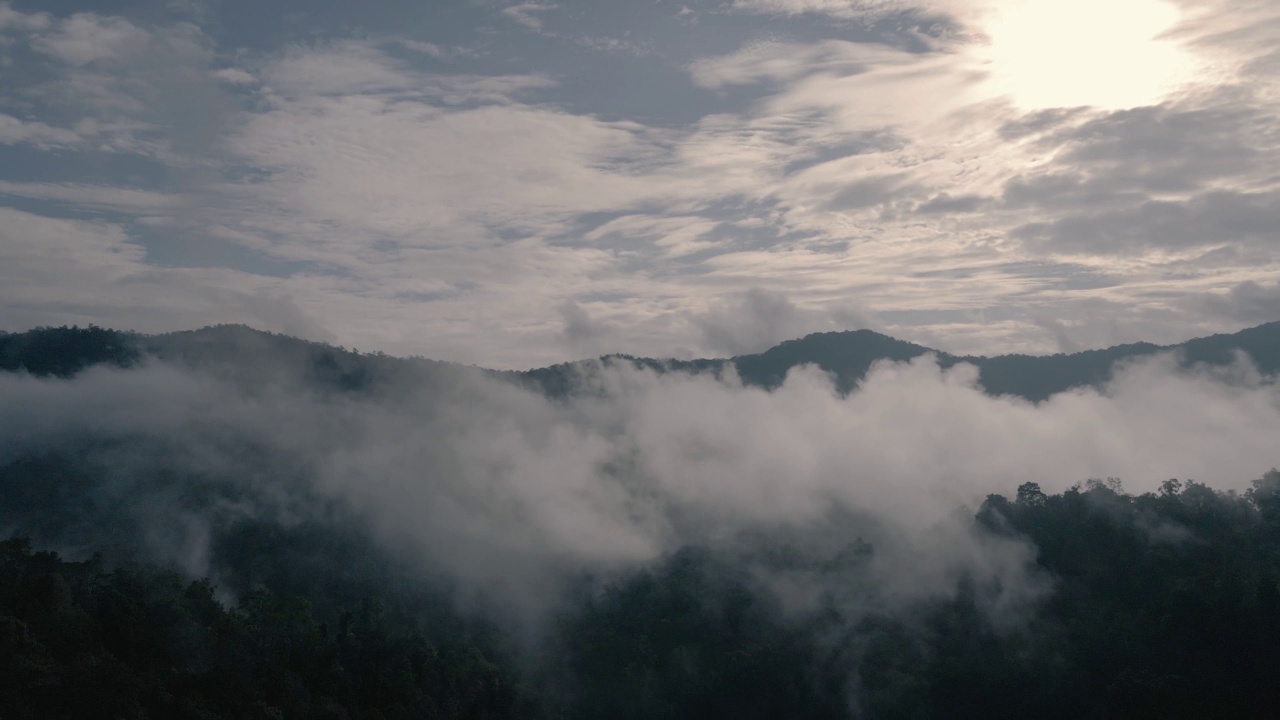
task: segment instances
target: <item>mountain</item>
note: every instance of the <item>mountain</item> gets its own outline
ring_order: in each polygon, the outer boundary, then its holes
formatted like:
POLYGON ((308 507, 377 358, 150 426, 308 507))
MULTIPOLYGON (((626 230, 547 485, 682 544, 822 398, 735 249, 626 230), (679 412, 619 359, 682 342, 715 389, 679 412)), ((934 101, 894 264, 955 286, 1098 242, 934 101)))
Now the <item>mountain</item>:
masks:
MULTIPOLYGON (((870 331, 816 334, 736 358, 681 361, 616 356, 516 373, 357 352, 235 325, 156 336, 90 328, 45 328, 0 336, 0 518, 0 715, 6 718, 527 718, 533 720, 753 718, 1280 718, 1280 472, 1240 477, 1230 490, 1171 478, 1166 451, 1271 466, 1279 421, 1271 386, 1213 403, 1171 392, 1193 411, 1125 414, 1104 399, 1068 426, 1053 421, 1080 407, 1012 408, 964 393, 972 403, 929 432, 913 433, 922 415, 867 414, 864 423, 811 438, 822 408, 778 402, 805 395, 716 387, 704 398, 661 392, 609 402, 546 402, 487 376, 561 395, 590 392, 592 374, 618 364, 671 373, 737 374, 756 387, 776 387, 793 366, 816 363, 850 391, 877 360, 906 361, 934 351, 870 331), (1093 480, 1061 461, 1097 442, 1101 461, 1132 452, 1148 491, 1130 495, 1115 478, 1093 480), (984 411, 1030 422, 1030 436, 1009 422, 984 422, 984 411), (145 366, 141 372, 96 373, 85 369, 145 366)), ((1264 373, 1280 371, 1280 323, 1163 348, 1145 343, 1056 356, 960 357, 937 352, 940 364, 974 363, 988 391, 1038 399, 1070 387, 1104 382, 1122 361, 1171 350, 1183 365, 1223 365, 1245 352, 1264 373)))
POLYGON ((850 392, 877 361, 907 361, 932 352, 943 368, 966 362, 979 368, 981 384, 990 395, 1013 395, 1037 402, 1071 388, 1101 385, 1110 379, 1119 363, 1171 351, 1185 368, 1197 365, 1226 366, 1243 352, 1264 375, 1280 372, 1280 321, 1228 334, 1220 334, 1167 346, 1137 343, 1067 354, 1042 355, 957 356, 867 330, 818 333, 781 343, 763 352, 724 359, 673 360, 616 355, 524 371, 489 371, 423 358, 398 358, 379 353, 366 354, 230 324, 155 336, 97 328, 43 328, 0 335, 0 370, 25 370, 35 375, 67 377, 94 365, 129 367, 147 355, 256 384, 302 377, 307 384, 339 391, 372 391, 398 380, 486 372, 561 397, 577 391, 583 377, 602 366, 629 364, 662 372, 706 373, 721 376, 732 368, 745 384, 767 388, 778 387, 792 368, 810 363, 833 375, 839 392, 850 392))
POLYGON ((0 371, 25 370, 36 376, 70 377, 92 366, 131 367, 150 357, 249 385, 301 382, 307 386, 346 391, 372 391, 378 387, 413 376, 470 371, 465 366, 420 358, 398 358, 379 353, 364 354, 338 347, 236 325, 218 325, 197 330, 151 335, 100 328, 42 328, 0 336, 0 371))
MULTIPOLYGON (((974 365, 980 370, 980 384, 992 395, 1013 395, 1037 402, 1072 388, 1101 385, 1108 381, 1119 363, 1165 352, 1173 353, 1184 368, 1196 365, 1226 366, 1235 360, 1237 351, 1246 354, 1263 374, 1280 372, 1280 321, 1229 334, 1219 334, 1166 347, 1144 342, 1074 353, 1039 356, 1016 354, 989 357, 954 355, 866 330, 817 333, 781 343, 761 353, 742 355, 727 359, 665 360, 617 355, 600 358, 605 363, 626 362, 660 371, 722 374, 732 367, 745 384, 768 388, 778 387, 792 368, 812 363, 834 376, 838 391, 848 393, 861 381, 873 364, 879 361, 907 361, 932 352, 944 369, 963 362, 974 365)), ((570 363, 523 372, 522 377, 552 395, 567 393, 583 370, 583 363, 570 363)))

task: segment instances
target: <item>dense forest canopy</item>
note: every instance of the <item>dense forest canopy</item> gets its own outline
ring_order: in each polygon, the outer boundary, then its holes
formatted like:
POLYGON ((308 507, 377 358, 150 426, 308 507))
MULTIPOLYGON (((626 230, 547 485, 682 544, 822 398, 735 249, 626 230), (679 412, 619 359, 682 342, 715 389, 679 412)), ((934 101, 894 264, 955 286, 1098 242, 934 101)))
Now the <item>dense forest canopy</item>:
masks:
MULTIPOLYGON (((9 717, 472 717, 764 718, 933 717, 1268 717, 1280 704, 1274 676, 1280 669, 1280 475, 1272 470, 1245 495, 1218 493, 1203 485, 1170 480, 1159 493, 1134 496, 1100 481, 1048 496, 1032 485, 1018 488, 1014 499, 990 496, 974 517, 974 531, 1022 538, 1039 548, 1034 571, 1047 579, 1044 594, 1018 618, 1002 618, 986 605, 989 590, 961 576, 952 592, 908 606, 852 613, 829 599, 802 613, 788 612, 748 573, 749 562, 689 548, 562 605, 545 642, 544 664, 531 672, 506 655, 506 642, 474 631, 450 613, 404 603, 403 587, 384 578, 363 587, 365 598, 318 613, 314 601, 329 606, 325 583, 344 584, 347 565, 332 563, 324 540, 259 548, 263 554, 300 553, 322 569, 315 585, 292 595, 273 574, 233 603, 221 604, 211 583, 150 565, 106 565, 100 556, 72 563, 16 537, 0 545, 0 630, 7 681, 0 697, 9 717)), ((863 545, 844 562, 816 570, 846 583, 859 582, 858 566, 876 548, 863 545)))
POLYGON ((232 326, 159 337, 66 327, 0 336, 0 547, 0 718, 589 718, 1274 717, 1280 705, 1280 488, 1274 439, 1280 431, 1280 401, 1273 378, 1280 325, 1184 344, 1169 358, 1144 345, 1047 358, 957 360, 867 332, 809 337, 756 356, 684 364, 622 359, 515 374, 357 353, 232 326), (786 369, 815 363, 832 375, 786 369))

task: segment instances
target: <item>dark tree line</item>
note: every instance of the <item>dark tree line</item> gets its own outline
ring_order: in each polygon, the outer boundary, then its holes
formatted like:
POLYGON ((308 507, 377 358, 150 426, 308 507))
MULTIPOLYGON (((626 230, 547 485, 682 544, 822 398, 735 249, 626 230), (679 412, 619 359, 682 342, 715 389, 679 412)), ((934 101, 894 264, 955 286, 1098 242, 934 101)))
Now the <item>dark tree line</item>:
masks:
POLYGON ((663 718, 737 717, 742 718, 1280 718, 1280 507, 1280 472, 1270 471, 1245 494, 1216 492, 1200 483, 1169 480, 1158 494, 1129 495, 1114 481, 1092 481, 1051 497, 1031 483, 1019 488, 1014 499, 991 495, 975 515, 978 531, 1021 538, 1037 547, 1036 570, 1049 580, 1049 591, 1029 616, 1008 627, 983 609, 974 580, 962 578, 951 596, 894 611, 845 618, 837 605, 798 619, 786 615, 720 559, 696 551, 681 552, 661 567, 615 584, 599 598, 583 604, 563 627, 564 652, 580 684, 576 717, 663 718))
POLYGON ((1049 497, 1032 483, 1020 487, 1014 502, 995 495, 983 505, 977 520, 993 532, 1021 535, 1038 547, 1038 563, 1057 583, 1029 634, 1037 640, 1040 661, 1055 671, 1045 678, 1079 690, 1061 701, 1079 717, 1273 717, 1280 707, 1280 583, 1280 472, 1270 471, 1243 494, 1217 492, 1200 483, 1168 480, 1159 492, 1135 496, 1123 493, 1116 482, 1095 482, 1049 497))
POLYGON ((128 564, 107 571, 100 556, 84 562, 68 562, 51 552, 33 552, 28 540, 12 539, 0 544, 0 711, 0 717, 16 719, 105 718, 492 718, 512 716, 516 694, 510 674, 475 647, 430 642, 420 631, 391 623, 375 599, 340 613, 335 623, 319 622, 305 598, 280 596, 261 588, 248 593, 231 609, 219 602, 209 581, 187 581, 178 574, 149 565, 128 564))
MULTIPOLYGON (((831 375, 839 393, 851 392, 877 361, 905 362, 932 352, 944 369, 966 362, 978 368, 980 386, 991 395, 1012 395, 1038 402, 1071 388, 1103 385, 1111 379, 1118 364, 1172 351, 1181 367, 1230 365, 1242 352, 1266 375, 1280 373, 1280 321, 1233 333, 1194 339, 1172 346, 1137 343, 1068 354, 1047 355, 957 356, 867 330, 818 333, 781 343, 763 352, 726 359, 674 360, 611 355, 599 359, 604 364, 623 364, 660 372, 679 372, 724 376, 731 368, 745 384, 771 388, 780 385, 791 368, 814 364, 831 375)), ((221 376, 248 385, 287 378, 302 379, 310 388, 343 392, 374 393, 395 387, 397 382, 446 377, 476 368, 418 358, 397 358, 378 353, 365 353, 235 325, 221 325, 193 331, 148 335, 91 327, 38 328, 22 333, 0 334, 0 370, 25 371, 37 376, 69 377, 91 366, 131 367, 149 357, 221 376), (271 358, 270 370, 263 366, 262 358, 271 358)), ((597 363, 572 362, 520 372, 481 371, 557 398, 582 391, 583 379, 599 369, 597 363)))
MULTIPOLYGON (((1053 496, 1028 483, 1011 498, 990 496, 973 517, 976 531, 1026 539, 1037 548, 1036 570, 1049 580, 1048 592, 1024 619, 1003 624, 983 607, 975 580, 962 578, 951 594, 916 605, 857 616, 834 604, 797 617, 761 588, 739 559, 691 547, 565 604, 535 664, 517 662, 495 642, 442 619, 434 624, 394 608, 405 594, 370 577, 367 597, 358 601, 327 599, 323 577, 293 594, 257 587, 230 604, 221 603, 212 584, 153 566, 127 563, 110 569, 101 557, 74 563, 14 538, 0 548, 0 718, 500 718, 1266 718, 1280 711, 1280 472, 1271 471, 1244 494, 1217 492, 1199 483, 1171 480, 1157 493, 1130 495, 1115 482, 1094 481, 1053 496)), ((305 556, 306 535, 287 538, 260 529, 263 554, 277 541, 305 556)))

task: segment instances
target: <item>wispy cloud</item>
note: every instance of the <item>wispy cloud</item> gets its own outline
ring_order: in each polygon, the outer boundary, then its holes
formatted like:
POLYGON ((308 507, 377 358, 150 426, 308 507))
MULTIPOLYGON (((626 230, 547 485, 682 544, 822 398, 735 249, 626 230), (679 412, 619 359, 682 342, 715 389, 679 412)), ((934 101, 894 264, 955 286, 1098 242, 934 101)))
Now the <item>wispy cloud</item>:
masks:
POLYGON ((543 32, 543 22, 539 14, 556 10, 558 6, 553 3, 523 2, 505 8, 501 11, 504 16, 517 23, 535 32, 543 32))
MULTIPOLYGON (((720 352, 750 343, 711 339, 699 321, 757 291, 775 293, 804 319, 781 328, 827 328, 849 305, 864 309, 845 319, 955 350, 1056 350, 1067 331, 1083 342, 1180 338, 1259 316, 1194 301, 1276 278, 1280 132, 1274 38, 1280 15, 1268 2, 1250 2, 1227 14, 1209 0, 1185 0, 1165 38, 1210 68, 1159 100, 1128 107, 1028 107, 1000 83, 983 29, 1000 8, 983 2, 838 2, 834 0, 739 0, 698 10, 698 23, 683 22, 672 8, 593 9, 536 3, 467 5, 447 32, 429 23, 376 25, 374 14, 305 34, 307 19, 281 20, 279 37, 183 11, 169 17, 31 13, 0 6, 13 80, 0 101, 3 202, 35 215, 106 223, 153 251, 136 260, 147 268, 174 263, 213 286, 231 277, 253 290, 275 287, 352 344, 509 366, 563 360, 567 327, 627 327, 626 333, 569 333, 617 344, 591 347, 647 354, 720 352), (1105 327, 1094 319, 1101 307, 1125 317, 1105 327)), ((212 317, 203 310, 173 321, 176 328, 212 317)))
POLYGON ((69 129, 54 127, 39 121, 25 121, 8 115, 0 114, 0 144, 31 144, 40 149, 47 149, 76 146, 82 142, 82 137, 74 131, 69 129))

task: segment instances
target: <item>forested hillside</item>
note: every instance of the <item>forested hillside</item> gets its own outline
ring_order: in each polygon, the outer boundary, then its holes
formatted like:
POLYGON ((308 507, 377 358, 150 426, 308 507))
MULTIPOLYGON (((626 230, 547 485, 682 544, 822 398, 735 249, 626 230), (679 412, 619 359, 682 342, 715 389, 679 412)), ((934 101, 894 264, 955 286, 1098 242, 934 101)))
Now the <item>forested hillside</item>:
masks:
MULTIPOLYGON (((563 364, 521 372, 504 372, 496 374, 557 396, 575 391, 597 363, 631 365, 663 372, 706 373, 721 376, 731 367, 745 384, 771 388, 778 386, 792 368, 812 364, 833 375, 838 390, 849 392, 877 361, 906 361, 932 353, 943 368, 966 362, 979 368, 979 382, 989 393, 1016 395, 1036 402, 1075 387, 1096 387, 1111 379, 1118 364, 1170 352, 1185 366, 1227 366, 1242 352, 1264 375, 1280 372, 1280 321, 1229 334, 1198 338, 1171 347, 1140 343, 1068 354, 1044 355, 956 356, 866 330, 820 333, 782 343, 762 353, 723 359, 676 360, 610 355, 594 361, 563 364)), ((402 359, 379 354, 366 354, 237 326, 217 326, 200 330, 149 336, 100 328, 43 328, 0 336, 0 369, 66 377, 95 364, 126 367, 148 357, 247 376, 265 370, 250 359, 262 355, 273 357, 273 370, 336 389, 359 389, 407 375, 465 370, 462 366, 420 358, 402 359)))
MULTIPOLYGON (((493 650, 511 639, 479 640, 462 625, 388 609, 402 591, 384 578, 360 587, 361 599, 336 604, 325 587, 347 583, 345 563, 327 563, 313 586, 301 592, 275 572, 234 601, 220 601, 211 583, 156 566, 67 560, 16 537, 0 545, 0 649, 6 682, 0 696, 5 718, 498 717, 644 718, 1166 717, 1270 717, 1280 706, 1280 691, 1272 681, 1280 667, 1280 474, 1273 470, 1242 497, 1171 479, 1159 493, 1133 496, 1101 481, 1047 497, 1031 484, 986 500, 973 519, 973 531, 1021 537, 1035 544, 1047 591, 1023 617, 1001 617, 983 604, 989 590, 962 576, 948 597, 852 616, 832 602, 792 615, 770 598, 746 570, 749 560, 689 548, 561 607, 535 671, 493 650)), ((257 548, 258 557, 330 558, 326 543, 293 540, 257 548)), ((839 562, 812 570, 851 582, 876 548, 860 545, 839 562)))
POLYGON ((1099 386, 1039 401, 1015 359, 978 360, 972 378, 954 357, 926 361, 923 348, 866 333, 812 336, 735 362, 747 385, 718 380, 716 363, 609 362, 522 375, 354 352, 231 326, 155 337, 95 329, 43 329, 0 340, 0 595, 0 718, 1133 718, 1276 717, 1280 704, 1280 472, 1273 470, 1280 405, 1273 376, 1275 325, 1180 346, 1181 359, 1113 368, 1108 363, 1152 349, 1141 345, 1073 356, 1027 359, 1059 386, 1099 386), (827 367, 831 376, 776 373, 802 362, 827 367), (1235 348, 1249 353, 1262 375, 1231 366, 1235 348), (1015 397, 991 397, 998 376, 1015 397), (1123 468, 1125 484, 1094 468, 1123 468))

